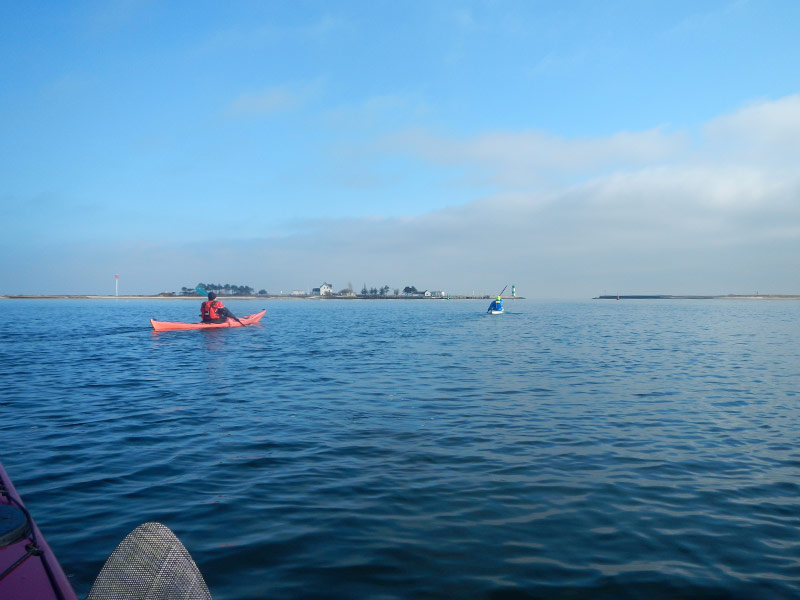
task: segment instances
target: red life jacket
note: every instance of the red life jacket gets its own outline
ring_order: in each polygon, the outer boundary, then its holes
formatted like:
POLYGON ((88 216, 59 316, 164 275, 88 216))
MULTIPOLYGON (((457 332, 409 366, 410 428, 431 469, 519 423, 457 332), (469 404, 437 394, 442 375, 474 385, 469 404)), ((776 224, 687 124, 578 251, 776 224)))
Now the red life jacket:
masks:
POLYGON ((218 312, 217 313, 218 309, 223 307, 223 304, 217 300, 207 301, 202 303, 201 308, 201 316, 204 321, 211 320, 217 320, 220 316, 218 312))

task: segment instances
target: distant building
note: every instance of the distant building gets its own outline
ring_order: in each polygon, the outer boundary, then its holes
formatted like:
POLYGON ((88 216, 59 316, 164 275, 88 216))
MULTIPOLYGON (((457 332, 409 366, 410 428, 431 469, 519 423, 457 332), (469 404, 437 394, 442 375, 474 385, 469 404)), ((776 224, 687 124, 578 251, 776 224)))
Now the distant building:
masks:
POLYGON ((297 290, 293 290, 290 295, 295 296, 304 296, 307 294, 303 291, 297 290))
MULTIPOLYGON (((438 298, 442 298, 446 297, 446 293, 443 291, 432 291, 428 294, 432 297, 438 298)), ((426 292, 426 296, 428 295, 426 292)))
POLYGON ((324 283, 319 287, 312 289, 311 295, 318 296, 323 296, 332 295, 333 293, 332 285, 328 283, 324 283))

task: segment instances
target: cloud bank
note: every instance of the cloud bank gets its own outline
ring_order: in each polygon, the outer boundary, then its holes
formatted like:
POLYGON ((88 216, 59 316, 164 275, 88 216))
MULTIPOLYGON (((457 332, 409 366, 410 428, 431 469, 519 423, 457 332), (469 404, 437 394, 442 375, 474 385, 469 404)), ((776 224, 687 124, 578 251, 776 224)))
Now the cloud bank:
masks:
POLYGON ((282 265, 271 268, 288 280, 294 271, 308 273, 310 278, 403 286, 409 284, 461 292, 493 288, 512 279, 529 296, 586 297, 600 293, 800 293, 797 257, 800 250, 800 172, 800 95, 773 101, 758 102, 713 120, 698 132, 669 132, 664 128, 618 134, 601 139, 581 140, 555 139, 539 133, 494 133, 459 141, 421 131, 394 137, 385 146, 414 155, 420 161, 458 168, 493 180, 500 191, 467 204, 403 219, 360 219, 306 224, 305 231, 289 240, 252 243, 265 258, 279 252, 282 265))
POLYGON ((147 245, 133 243, 99 254, 91 243, 65 247, 50 261, 49 290, 36 290, 33 276, 20 267, 9 278, 17 285, 4 292, 96 293, 91 277, 107 285, 108 273, 125 272, 133 293, 150 293, 210 280, 248 284, 274 292, 308 288, 327 280, 337 289, 352 285, 430 288, 456 293, 486 292, 512 282, 527 297, 586 298, 602 293, 800 293, 800 170, 800 95, 756 103, 709 122, 697 132, 670 132, 665 126, 641 132, 623 132, 601 139, 558 139, 539 132, 495 132, 460 140, 420 130, 392 136, 370 146, 371 151, 403 155, 421 163, 492 181, 496 192, 462 205, 403 218, 376 217, 302 222, 287 236, 233 241, 222 236, 212 244, 216 251, 209 257, 206 245, 171 243, 147 245), (61 273, 71 273, 79 263, 88 277, 77 290, 61 273))

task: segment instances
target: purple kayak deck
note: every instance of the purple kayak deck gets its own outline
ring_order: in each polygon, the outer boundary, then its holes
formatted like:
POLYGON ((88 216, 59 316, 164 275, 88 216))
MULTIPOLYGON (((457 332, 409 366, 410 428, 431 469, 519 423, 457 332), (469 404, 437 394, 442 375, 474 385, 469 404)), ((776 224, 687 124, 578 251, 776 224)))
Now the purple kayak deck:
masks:
MULTIPOLYGON (((41 532, 31 517, 27 516, 30 528, 25 536, 6 545, 0 545, 0 597, 4 600, 48 600, 53 599, 78 600, 67 578, 41 532), (28 548, 38 548, 42 552, 38 555, 29 553, 28 548)), ((23 503, 1 463, 0 465, 0 505, 14 506, 26 513, 23 503)), ((16 513, 15 509, 8 508, 3 511, 12 515, 16 513)))

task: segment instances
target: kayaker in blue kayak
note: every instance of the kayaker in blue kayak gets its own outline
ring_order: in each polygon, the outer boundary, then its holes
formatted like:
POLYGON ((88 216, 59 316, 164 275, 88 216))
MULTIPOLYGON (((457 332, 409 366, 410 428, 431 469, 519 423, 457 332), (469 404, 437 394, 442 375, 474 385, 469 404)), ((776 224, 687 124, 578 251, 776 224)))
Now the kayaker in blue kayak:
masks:
POLYGON ((201 308, 201 318, 204 323, 225 323, 229 317, 230 318, 238 320, 223 304, 220 300, 216 300, 217 296, 214 292, 208 292, 208 301, 202 303, 201 308))
POLYGON ((503 301, 501 296, 497 296, 496 300, 493 300, 490 304, 486 312, 497 311, 503 311, 503 301))

